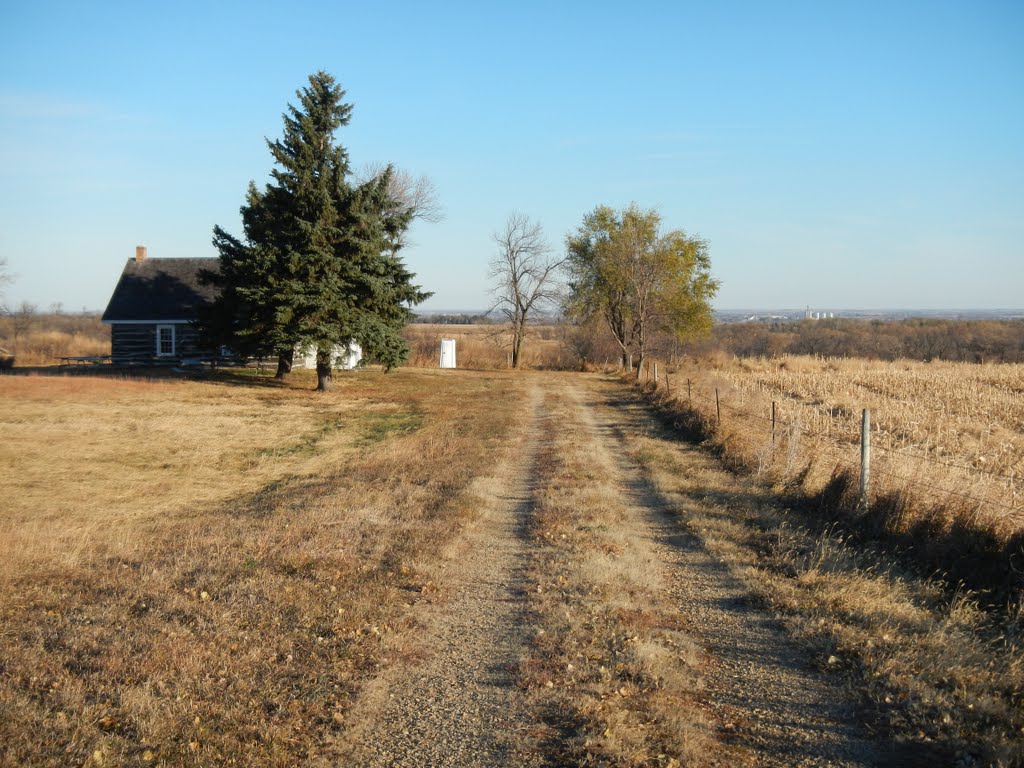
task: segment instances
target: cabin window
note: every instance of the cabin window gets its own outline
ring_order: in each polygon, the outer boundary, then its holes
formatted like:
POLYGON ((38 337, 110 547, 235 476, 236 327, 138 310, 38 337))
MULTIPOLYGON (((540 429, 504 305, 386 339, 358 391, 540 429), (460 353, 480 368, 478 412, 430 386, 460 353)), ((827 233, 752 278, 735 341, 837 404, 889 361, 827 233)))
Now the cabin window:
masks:
POLYGON ((157 356, 173 356, 175 353, 175 327, 172 325, 158 325, 156 328, 156 352, 157 356))

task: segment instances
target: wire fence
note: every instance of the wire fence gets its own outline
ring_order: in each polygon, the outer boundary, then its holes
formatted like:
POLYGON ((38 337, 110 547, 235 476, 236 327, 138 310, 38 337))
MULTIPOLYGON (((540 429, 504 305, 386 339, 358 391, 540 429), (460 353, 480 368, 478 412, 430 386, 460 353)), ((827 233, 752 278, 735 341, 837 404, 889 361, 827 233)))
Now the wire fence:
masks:
POLYGON ((738 403, 728 400, 732 393, 696 380, 666 373, 659 381, 656 365, 647 375, 647 382, 668 391, 675 400, 684 403, 713 422, 718 429, 743 435, 754 443, 769 446, 784 437, 791 444, 795 441, 808 442, 815 455, 826 460, 836 469, 846 469, 851 475, 871 478, 870 496, 875 497, 882 493, 907 493, 911 488, 915 499, 935 506, 956 498, 980 510, 985 509, 1001 517, 1021 515, 1024 511, 1018 495, 1019 476, 1014 473, 982 468, 922 454, 905 448, 881 445, 873 438, 869 440, 870 450, 883 454, 865 465, 866 454, 862 456, 862 435, 850 433, 844 424, 844 441, 837 440, 833 429, 823 430, 808 427, 802 413, 808 406, 794 399, 772 400, 770 407, 753 410, 748 402, 738 403), (934 467, 937 471, 909 473, 906 466, 916 461, 920 467, 934 467), (939 481, 943 470, 948 481, 958 483, 957 488, 939 481))

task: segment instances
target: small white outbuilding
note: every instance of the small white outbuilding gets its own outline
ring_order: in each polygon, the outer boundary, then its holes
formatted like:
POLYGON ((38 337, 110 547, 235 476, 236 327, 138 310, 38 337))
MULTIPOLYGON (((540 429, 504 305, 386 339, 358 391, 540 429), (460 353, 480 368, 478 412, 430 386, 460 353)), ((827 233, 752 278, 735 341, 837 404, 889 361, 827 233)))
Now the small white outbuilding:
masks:
MULTIPOLYGON (((362 360, 362 348, 356 341, 351 341, 346 345, 335 345, 332 363, 335 370, 351 370, 357 367, 362 360)), ((317 352, 315 348, 301 348, 296 350, 293 362, 293 368, 316 368, 317 352)))
POLYGON ((442 339, 440 350, 440 369, 456 369, 456 339, 442 339))

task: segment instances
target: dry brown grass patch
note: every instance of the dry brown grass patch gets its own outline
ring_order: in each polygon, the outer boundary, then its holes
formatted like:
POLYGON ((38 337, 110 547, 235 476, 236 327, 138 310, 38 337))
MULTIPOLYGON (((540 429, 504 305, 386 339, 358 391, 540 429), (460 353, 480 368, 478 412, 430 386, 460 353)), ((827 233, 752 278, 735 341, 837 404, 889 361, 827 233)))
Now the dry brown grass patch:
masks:
POLYGON ((17 319, 11 315, 0 314, 0 347, 7 349, 16 356, 15 365, 20 366, 56 366, 62 356, 101 356, 110 354, 110 328, 101 323, 99 313, 84 313, 77 314, 37 313, 26 322, 24 317, 17 319))
MULTIPOLYGON (((406 327, 404 335, 410 346, 410 366, 433 368, 439 365, 440 339, 454 339, 459 368, 480 369, 502 369, 510 367, 511 335, 507 328, 501 325, 412 324, 406 327)), ((577 368, 580 362, 563 341, 567 329, 561 326, 530 326, 522 351, 520 363, 524 369, 554 369, 577 368)))
POLYGON ((157 382, 80 377, 29 377, 0 378, 0 394, 8 406, 0 417, 4 440, 0 448, 0 460, 8 470, 0 478, 0 495, 7 501, 0 523, 4 533, 0 547, 0 572, 15 573, 48 560, 61 567, 72 567, 86 550, 98 547, 108 556, 117 556, 121 547, 134 548, 132 526, 135 519, 192 513, 192 509, 252 493, 286 476, 309 476, 323 471, 335 458, 326 458, 354 442, 364 422, 373 420, 387 406, 342 398, 324 401, 296 388, 255 389, 196 382, 157 382))
POLYGON ((4 525, 84 543, 73 558, 49 541, 33 543, 18 569, 7 567, 0 582, 0 737, 6 763, 39 765, 96 764, 254 765, 331 763, 359 687, 404 653, 416 629, 408 607, 444 592, 437 557, 476 514, 479 498, 472 481, 488 467, 514 420, 519 384, 500 375, 364 372, 338 378, 335 392, 315 398, 302 380, 286 388, 224 384, 23 380, 4 392, 18 415, 8 421, 26 434, 44 432, 49 455, 24 451, 19 479, 8 477, 5 492, 20 504, 4 525), (33 496, 50 527, 33 527, 29 477, 46 476, 34 463, 65 451, 84 466, 76 467, 89 494, 59 479, 50 480, 54 500, 33 496), (137 485, 123 484, 116 456, 136 456, 137 485), (146 412, 160 417, 159 429, 146 430, 146 412), (77 445, 92 429, 98 435, 95 446, 77 445))

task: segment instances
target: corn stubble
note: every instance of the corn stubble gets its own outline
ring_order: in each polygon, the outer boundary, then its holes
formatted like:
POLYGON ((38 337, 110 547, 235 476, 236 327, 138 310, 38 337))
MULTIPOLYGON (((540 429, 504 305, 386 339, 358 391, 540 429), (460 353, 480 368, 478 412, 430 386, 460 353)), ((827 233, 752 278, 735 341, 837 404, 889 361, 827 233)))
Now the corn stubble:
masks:
POLYGON ((87 379, 12 378, 0 380, 5 441, 1 448, 4 537, 0 578, 0 763, 14 765, 227 765, 328 763, 359 683, 402 654, 413 631, 409 605, 443 596, 443 579, 430 568, 480 504, 471 481, 483 472, 513 423, 516 381, 481 373, 448 378, 425 372, 401 371, 386 376, 370 371, 336 377, 337 391, 315 398, 302 378, 283 388, 263 382, 164 383, 87 379))
POLYGON ((1020 476, 1024 471, 1024 364, 978 365, 959 363, 886 362, 785 356, 778 358, 715 358, 688 364, 671 374, 672 394, 660 387, 658 400, 685 417, 690 432, 714 448, 731 467, 752 472, 780 493, 812 499, 826 516, 913 553, 921 563, 975 589, 990 591, 997 601, 1017 601, 1024 593, 1024 578, 1016 565, 1024 554, 1024 508, 1021 504, 1020 476), (859 497, 860 422, 863 408, 872 410, 870 505, 863 505, 859 497), (717 423, 714 389, 720 390, 722 421, 717 423), (777 411, 776 436, 772 441, 771 414, 773 400, 777 411), (689 378, 693 395, 688 397, 686 383, 689 378))

